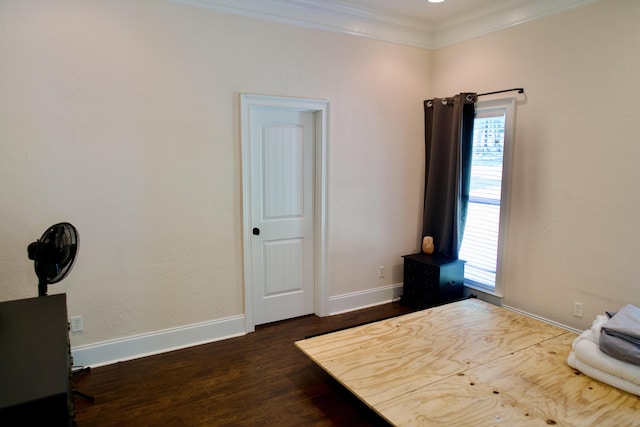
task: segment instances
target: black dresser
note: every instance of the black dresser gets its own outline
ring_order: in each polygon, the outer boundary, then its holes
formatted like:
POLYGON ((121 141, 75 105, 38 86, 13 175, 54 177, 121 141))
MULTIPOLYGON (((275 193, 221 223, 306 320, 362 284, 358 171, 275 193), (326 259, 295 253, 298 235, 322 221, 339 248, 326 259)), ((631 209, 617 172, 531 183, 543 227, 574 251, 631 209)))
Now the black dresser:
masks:
POLYGON ((54 295, 4 302, 0 302, 0 425, 23 426, 69 427, 73 425, 73 396, 71 386, 71 359, 69 343, 66 298, 65 294, 54 295))
POLYGON ((401 303, 406 306, 414 308, 426 308, 463 298, 464 268, 464 261, 457 259, 442 256, 421 254, 404 255, 404 273, 403 294, 401 298, 401 303))

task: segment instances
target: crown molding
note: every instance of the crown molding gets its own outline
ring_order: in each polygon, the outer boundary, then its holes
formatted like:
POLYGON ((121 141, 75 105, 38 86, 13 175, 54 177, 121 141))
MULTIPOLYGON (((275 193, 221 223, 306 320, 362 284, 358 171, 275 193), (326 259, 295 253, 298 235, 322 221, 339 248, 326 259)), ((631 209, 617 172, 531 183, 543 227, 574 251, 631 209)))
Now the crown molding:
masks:
POLYGON ((171 2, 206 8, 240 15, 333 32, 359 36, 427 49, 431 48, 433 41, 433 34, 430 27, 413 20, 402 17, 384 15, 377 12, 360 8, 329 0, 177 0, 166 0, 171 2))
POLYGON ((432 48, 440 48, 484 35, 492 33, 517 25, 554 15, 598 1, 599 0, 511 0, 480 10, 476 10, 439 23, 434 30, 434 35, 432 48))
POLYGON ((401 16, 384 14, 374 10, 357 7, 335 0, 164 0, 172 2, 283 23, 391 42, 426 49, 435 49, 443 47, 565 11, 598 1, 599 0, 508 0, 479 11, 473 11, 439 23, 435 26, 420 20, 401 16))

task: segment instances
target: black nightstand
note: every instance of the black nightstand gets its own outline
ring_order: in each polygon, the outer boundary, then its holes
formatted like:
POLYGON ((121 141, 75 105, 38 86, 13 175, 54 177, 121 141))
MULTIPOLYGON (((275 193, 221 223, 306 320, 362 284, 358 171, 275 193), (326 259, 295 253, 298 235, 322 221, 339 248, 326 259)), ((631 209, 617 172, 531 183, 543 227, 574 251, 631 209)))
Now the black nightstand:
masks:
POLYGON ((406 306, 414 308, 426 308, 463 298, 464 268, 464 261, 448 257, 419 253, 421 254, 404 255, 404 275, 403 294, 401 298, 401 303, 406 306))

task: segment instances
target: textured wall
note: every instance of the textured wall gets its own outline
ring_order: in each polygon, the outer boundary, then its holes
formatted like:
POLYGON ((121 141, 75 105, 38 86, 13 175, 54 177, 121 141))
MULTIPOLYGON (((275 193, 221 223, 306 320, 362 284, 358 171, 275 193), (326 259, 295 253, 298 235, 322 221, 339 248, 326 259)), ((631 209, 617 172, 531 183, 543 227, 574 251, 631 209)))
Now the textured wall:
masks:
POLYGON ((527 96, 519 96, 508 224, 508 242, 506 254, 505 304, 578 328, 589 327, 596 315, 628 303, 640 305, 640 275, 636 264, 640 256, 640 229, 638 223, 640 176, 640 108, 635 91, 640 70, 640 30, 636 22, 640 12, 640 2, 608 0, 437 51, 434 56, 434 86, 440 97, 463 89, 483 92, 523 86, 527 96), (584 317, 579 319, 572 316, 573 301, 584 302, 584 317))
POLYGON ((241 170, 239 93, 249 93, 326 99, 330 102, 329 169, 329 295, 338 295, 391 284, 391 275, 378 280, 378 265, 401 264, 401 255, 418 249, 422 177, 422 99, 430 95, 430 51, 252 19, 157 0, 35 1, 3 0, 0 4, 0 236, 1 301, 37 296, 37 280, 26 254, 27 245, 55 222, 70 221, 80 232, 80 253, 75 268, 63 282, 50 286, 50 293, 67 292, 70 316, 83 315, 85 331, 72 335, 72 345, 83 345, 243 314, 241 170))

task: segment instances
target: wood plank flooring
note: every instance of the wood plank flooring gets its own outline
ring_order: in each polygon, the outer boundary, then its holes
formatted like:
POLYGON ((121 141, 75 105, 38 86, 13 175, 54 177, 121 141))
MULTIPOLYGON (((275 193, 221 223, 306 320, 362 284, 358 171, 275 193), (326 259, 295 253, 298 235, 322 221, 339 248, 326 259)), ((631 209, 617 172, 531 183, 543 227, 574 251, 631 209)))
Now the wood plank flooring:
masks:
POLYGON ((74 375, 74 388, 95 398, 93 404, 80 397, 75 397, 75 422, 78 427, 127 426, 279 426, 347 426, 351 427, 384 426, 389 425, 295 347, 294 342, 303 338, 403 314, 413 311, 397 303, 391 303, 354 312, 321 318, 312 315, 257 327, 256 332, 245 336, 92 369, 88 372, 74 375))

